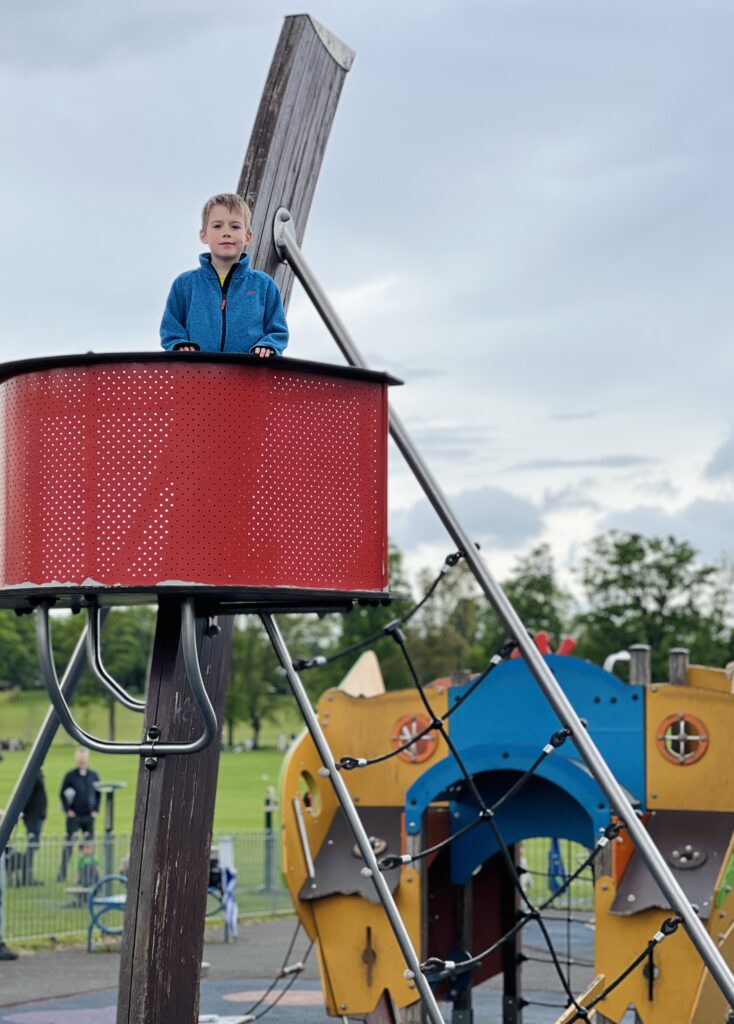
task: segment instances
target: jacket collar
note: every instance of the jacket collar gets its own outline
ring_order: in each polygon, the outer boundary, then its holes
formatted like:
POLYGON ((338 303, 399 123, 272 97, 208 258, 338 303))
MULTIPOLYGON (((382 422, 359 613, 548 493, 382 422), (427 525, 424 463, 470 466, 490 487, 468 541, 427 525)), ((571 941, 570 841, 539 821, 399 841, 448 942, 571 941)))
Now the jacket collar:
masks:
MULTIPOLYGON (((250 268, 250 260, 248 252, 244 252, 235 266, 235 275, 238 275, 250 268)), ((211 253, 208 252, 200 254, 199 258, 200 266, 205 269, 210 269, 216 273, 212 265, 211 253)))

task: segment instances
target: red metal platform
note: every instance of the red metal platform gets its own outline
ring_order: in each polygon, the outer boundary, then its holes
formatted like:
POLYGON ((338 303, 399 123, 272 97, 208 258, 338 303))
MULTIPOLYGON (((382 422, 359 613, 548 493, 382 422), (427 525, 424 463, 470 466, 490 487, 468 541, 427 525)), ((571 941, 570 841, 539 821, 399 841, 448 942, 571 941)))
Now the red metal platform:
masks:
POLYGON ((155 591, 196 593, 204 588, 235 599, 267 595, 272 600, 312 597, 383 597, 387 587, 386 479, 387 453, 387 385, 398 382, 384 374, 286 359, 266 361, 247 356, 152 353, 139 355, 86 356, 31 360, 0 366, 0 469, 3 495, 0 519, 0 604, 25 607, 41 594, 51 593, 66 605, 87 597, 116 601, 155 591))

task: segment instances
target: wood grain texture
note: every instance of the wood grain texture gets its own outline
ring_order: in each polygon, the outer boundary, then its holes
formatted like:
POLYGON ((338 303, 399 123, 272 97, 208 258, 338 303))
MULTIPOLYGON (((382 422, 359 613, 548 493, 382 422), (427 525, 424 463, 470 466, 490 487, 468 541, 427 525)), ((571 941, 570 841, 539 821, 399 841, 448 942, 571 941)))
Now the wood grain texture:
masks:
MULTIPOLYGON (((121 962, 117 1022, 127 1024, 154 1021, 158 1024, 195 1024, 198 1018, 199 983, 212 827, 220 747, 220 733, 214 743, 200 754, 160 758, 153 772, 140 765, 121 962)), ((171 599, 161 604, 154 646, 145 729, 157 724, 166 740, 188 740, 200 734, 202 726, 187 683, 180 647, 180 603, 171 599)), ((197 618, 197 636, 202 674, 220 723, 222 719, 229 671, 233 617, 219 617, 220 632, 214 639, 204 633, 204 620, 197 618)))
POLYGON ((272 240, 273 217, 279 207, 286 206, 293 214, 298 242, 302 241, 316 183, 344 80, 355 55, 308 15, 286 17, 268 75, 237 188, 253 210, 253 238, 249 250, 253 265, 275 278, 287 309, 293 279, 290 269, 279 261, 272 240))

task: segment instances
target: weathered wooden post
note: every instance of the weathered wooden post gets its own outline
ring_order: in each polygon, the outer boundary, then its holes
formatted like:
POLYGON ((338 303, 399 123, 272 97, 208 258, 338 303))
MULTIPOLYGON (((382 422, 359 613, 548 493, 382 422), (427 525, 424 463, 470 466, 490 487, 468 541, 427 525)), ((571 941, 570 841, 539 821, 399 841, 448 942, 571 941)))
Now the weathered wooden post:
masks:
MULTIPOLYGON (((210 846, 219 759, 219 739, 200 755, 161 757, 153 768, 141 765, 137 793, 117 1015, 117 1024, 195 1024, 198 1018, 200 973, 210 846)), ((253 240, 249 250, 254 266, 273 274, 288 305, 293 275, 276 257, 272 239, 272 221, 277 208, 286 204, 295 214, 301 233, 305 224, 343 81, 355 55, 306 14, 285 19, 254 125, 238 187, 253 210, 253 240)), ((145 729, 165 726, 167 739, 188 739, 200 729, 185 683, 179 639, 180 615, 175 598, 162 599, 155 641, 145 729)), ((228 679, 233 617, 219 616, 219 633, 203 618, 196 620, 202 672, 211 699, 221 723, 228 679)))
POLYGON ((673 685, 684 686, 688 684, 689 649, 681 647, 670 649, 668 656, 669 682, 673 685))
POLYGON ((650 645, 644 644, 635 644, 630 646, 629 650, 630 656, 630 673, 629 680, 631 685, 649 685, 651 682, 651 650, 650 645))

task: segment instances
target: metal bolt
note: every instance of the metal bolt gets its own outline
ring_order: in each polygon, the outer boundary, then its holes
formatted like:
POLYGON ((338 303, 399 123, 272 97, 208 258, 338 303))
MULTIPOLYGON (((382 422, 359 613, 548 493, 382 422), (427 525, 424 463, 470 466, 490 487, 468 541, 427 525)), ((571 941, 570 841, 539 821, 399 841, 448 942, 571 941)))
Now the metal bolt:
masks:
POLYGON ((146 757, 144 760, 144 766, 148 771, 152 771, 156 768, 157 764, 157 757, 146 757))
POLYGON ((365 867, 361 868, 360 873, 363 877, 368 877, 366 878, 372 877, 373 873, 369 867, 365 866, 365 867))
POLYGON ((330 776, 330 770, 326 767, 322 767, 318 769, 318 775, 325 778, 330 776))
POLYGON ((658 795, 657 792, 651 792, 650 797, 651 795, 651 799, 657 799, 658 795))
POLYGON ((403 977, 407 980, 412 980, 416 977, 413 971, 409 969, 406 969, 403 973, 403 977))
POLYGON ((627 897, 627 902, 632 903, 636 901, 636 897, 634 894, 630 893, 627 897))

